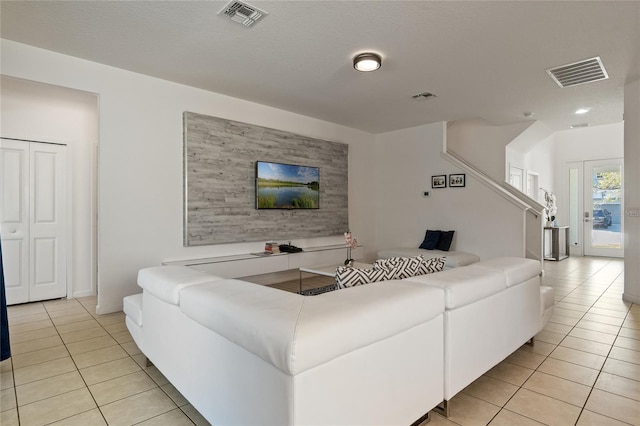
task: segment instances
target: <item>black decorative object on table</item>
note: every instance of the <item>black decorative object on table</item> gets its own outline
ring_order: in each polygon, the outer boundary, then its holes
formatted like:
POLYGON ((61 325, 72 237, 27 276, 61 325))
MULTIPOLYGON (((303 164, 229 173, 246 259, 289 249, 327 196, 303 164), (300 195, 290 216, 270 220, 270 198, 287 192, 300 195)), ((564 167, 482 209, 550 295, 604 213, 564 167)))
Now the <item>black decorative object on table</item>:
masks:
POLYGON ((283 244, 278 246, 281 252, 294 253, 298 253, 303 251, 302 249, 296 246, 288 244, 283 244))

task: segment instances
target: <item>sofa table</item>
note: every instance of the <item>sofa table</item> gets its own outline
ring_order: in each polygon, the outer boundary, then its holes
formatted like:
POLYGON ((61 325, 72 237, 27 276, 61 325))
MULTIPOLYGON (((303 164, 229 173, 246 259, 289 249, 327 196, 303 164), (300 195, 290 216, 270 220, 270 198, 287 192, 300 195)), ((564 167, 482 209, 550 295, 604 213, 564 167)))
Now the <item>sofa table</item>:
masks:
POLYGON ((569 226, 560 226, 558 227, 544 227, 544 259, 549 260, 560 261, 569 257, 569 226))

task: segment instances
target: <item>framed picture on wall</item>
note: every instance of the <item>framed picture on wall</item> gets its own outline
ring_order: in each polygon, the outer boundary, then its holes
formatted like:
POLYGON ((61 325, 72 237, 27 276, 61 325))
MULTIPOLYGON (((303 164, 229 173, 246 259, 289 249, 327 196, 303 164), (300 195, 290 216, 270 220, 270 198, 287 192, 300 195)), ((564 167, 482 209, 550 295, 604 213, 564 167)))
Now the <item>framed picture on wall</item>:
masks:
POLYGON ((465 174, 450 174, 449 177, 449 187, 465 187, 465 174))
POLYGON ((432 176, 432 188, 446 188, 447 184, 446 177, 446 175, 435 175, 437 176, 432 176))

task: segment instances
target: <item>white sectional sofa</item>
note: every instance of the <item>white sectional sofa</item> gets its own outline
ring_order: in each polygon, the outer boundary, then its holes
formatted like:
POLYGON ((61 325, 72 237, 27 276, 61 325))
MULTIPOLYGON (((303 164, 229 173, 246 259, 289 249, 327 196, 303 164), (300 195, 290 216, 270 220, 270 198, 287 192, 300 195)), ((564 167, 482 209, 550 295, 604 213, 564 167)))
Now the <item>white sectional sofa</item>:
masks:
POLYGON ((552 309, 540 301, 549 299, 549 290, 540 291, 540 262, 519 258, 500 258, 418 277, 369 284, 313 296, 302 296, 238 280, 224 279, 179 266, 154 267, 141 270, 137 279, 144 293, 124 298, 128 329, 143 352, 171 382, 212 424, 327 425, 408 425, 420 420, 435 406, 449 399, 529 340, 542 328, 552 309))
POLYGON ((442 400, 444 363, 442 350, 444 298, 442 289, 394 281, 307 297, 233 279, 223 279, 178 266, 165 266, 140 270, 138 281, 143 290, 141 305, 135 308, 140 296, 129 296, 127 318, 141 311, 141 325, 131 320, 127 324, 143 352, 170 381, 213 425, 341 425, 410 424, 420 419, 442 400))

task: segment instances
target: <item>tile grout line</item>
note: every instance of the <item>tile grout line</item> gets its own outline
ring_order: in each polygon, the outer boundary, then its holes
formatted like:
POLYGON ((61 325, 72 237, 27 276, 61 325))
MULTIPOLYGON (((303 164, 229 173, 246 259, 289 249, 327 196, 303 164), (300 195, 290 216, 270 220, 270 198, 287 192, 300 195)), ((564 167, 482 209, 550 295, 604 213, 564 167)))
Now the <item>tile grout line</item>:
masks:
MULTIPOLYGON (((487 424, 489 424, 503 411, 501 410, 511 411, 506 408, 507 404, 511 401, 520 390, 524 388, 528 391, 529 391, 551 398, 551 397, 548 396, 525 388, 524 387, 524 386, 531 377, 536 372, 537 372, 539 367, 549 358, 551 354, 556 348, 560 346, 560 344, 564 338, 561 341, 556 344, 553 345, 555 345, 553 350, 548 354, 543 357, 545 357, 541 363, 534 369, 532 369, 532 373, 527 376, 527 377, 521 385, 517 385, 517 390, 508 398, 500 408, 496 414, 491 418, 487 424)), ((520 413, 515 413, 533 421, 538 421, 520 413)), ((501 361, 502 362, 500 363, 505 362, 521 367, 520 365, 512 363, 508 361, 507 362, 505 357, 505 360, 501 361)), ((506 382, 500 379, 495 379, 494 377, 495 380, 499 380, 512 385, 516 386, 512 383, 506 382)), ((573 289, 580 287, 583 283, 584 285, 584 281, 576 287, 573 289)), ((554 302, 554 306, 562 300, 562 299, 558 302, 554 302)), ((586 313, 586 311, 581 318, 579 319, 582 319, 586 313)), ((574 329, 574 325, 570 331, 574 329)), ((466 394, 466 395, 470 396, 474 397, 471 395, 466 394)), ((487 402, 489 401, 485 401, 480 399, 482 401, 487 402)), ((562 297, 566 297, 566 295, 562 297)), ((568 335, 568 333, 564 336, 568 335)), ((549 342, 545 342, 543 343, 547 343, 549 342)), ((492 376, 487 376, 490 377, 492 376)), ((558 376, 553 376, 556 377, 558 376)), ((475 398, 478 399, 480 398, 475 398)), ((579 415, 578 418, 579 420, 579 415)))
MULTIPOLYGON (((565 402, 556 398, 551 397, 547 395, 523 387, 529 380, 538 370, 545 361, 550 358, 551 354, 558 348, 571 331, 576 328, 577 325, 584 317, 595 304, 599 301, 602 296, 613 284, 620 274, 620 272, 606 287, 592 304, 587 311, 584 312, 575 325, 571 326, 571 328, 560 341, 556 344, 554 348, 549 354, 545 356, 544 360, 538 365, 522 384, 518 388, 508 399, 501 408, 492 418, 489 422, 490 423, 499 415, 502 410, 511 411, 507 409, 506 410, 506 406, 521 389, 526 389, 526 390, 558 401, 565 402)), ((608 358, 608 356, 613 346, 613 342, 610 346, 609 351, 602 366, 598 372, 598 375, 595 380, 593 385, 590 388, 589 392, 581 409, 576 420, 575 425, 578 422, 583 412, 587 402, 592 392, 595 387, 595 385, 602 369, 608 358)), ((607 266, 606 264, 596 272, 586 279, 580 284, 574 288, 571 292, 561 298, 558 302, 554 303, 554 306, 561 302, 564 298, 570 295, 576 289, 580 287, 585 284, 588 280, 590 278, 598 272, 607 266)), ((571 382, 580 384, 580 383, 557 376, 550 374, 549 375, 565 380, 571 381, 571 382)), ((537 420, 531 418, 520 413, 515 413, 524 417, 537 422, 537 420)), ((573 404, 567 403, 576 407, 580 407, 573 404)), ((630 309, 630 307, 625 316, 628 316, 628 312, 630 309)), ((539 372, 543 374, 548 374, 543 372, 539 372)), ((623 326, 619 326, 619 331, 621 327, 623 326)), ((573 363, 571 364, 578 365, 580 364, 576 364, 573 363)), ((580 352, 586 352, 585 350, 580 352)), ((555 357, 551 359, 556 359, 555 357)), ((513 365, 518 365, 517 363, 513 365)), ((495 380, 500 380, 499 378, 495 380)), ((605 417, 612 418, 607 416, 605 417)))
MULTIPOLYGON (((613 348, 622 327, 623 322, 618 328, 618 333, 616 334, 616 338, 610 346, 609 344, 609 349, 602 365, 599 370, 594 370, 598 372, 593 384, 590 388, 587 396, 585 399, 585 401, 580 408, 580 412, 574 424, 575 426, 580 419, 585 409, 591 395, 596 387, 597 382, 605 366, 607 361, 610 359, 609 356, 613 348)), ((594 302, 585 313, 581 316, 579 320, 558 344, 556 347, 560 346, 560 345, 569 334, 569 333, 575 329, 577 325, 595 305, 611 287, 620 276, 624 272, 619 272, 616 276, 606 288, 602 292, 594 302)), ((625 319, 627 318, 631 309, 632 304, 627 310, 625 314, 625 319)), ((600 413, 596 413, 603 416, 615 420, 622 421, 600 413)), ((573 293, 574 289, 568 294, 564 296, 561 300, 573 293)), ((575 288, 577 289, 584 284, 584 282, 575 288)), ((599 269, 599 271, 603 269, 606 265, 599 269)), ((586 351, 582 351, 582 352, 590 353, 586 351)), ((594 276, 597 272, 591 275, 594 276)), ((589 280, 587 279, 585 282, 589 280)))
MULTIPOLYGON (((91 397, 95 405, 106 424, 108 425, 108 423, 98 404, 90 390, 88 385, 83 375, 81 374, 77 364, 69 350, 66 343, 62 337, 55 323, 51 317, 50 318, 49 312, 43 304, 44 307, 52 322, 55 329, 63 343, 64 346, 83 383, 87 391, 91 397)), ((71 417, 91 411, 93 408, 83 412, 74 414, 72 415, 56 421, 60 421, 65 420, 71 417)), ((95 321, 95 317, 87 309, 82 303, 78 301, 78 303, 95 321)), ((102 328, 102 324, 96 320, 96 321, 102 328)), ((109 334, 108 331, 104 330, 109 334)))
MULTIPOLYGON (((148 372, 147 370, 148 369, 141 366, 134 360, 132 355, 122 347, 122 343, 117 341, 116 342, 122 349, 127 355, 127 357, 131 359, 140 369, 152 382, 155 386, 157 388, 162 392, 175 404, 176 408, 180 410, 195 426, 195 423, 183 409, 177 405, 173 399, 159 384, 148 372)), ((136 393, 120 399, 110 402, 111 403, 118 401, 121 401, 134 395, 138 395, 148 391, 147 389, 146 391, 138 392, 136 393)), ((160 416, 167 413, 168 412, 174 410, 172 409, 168 411, 149 418, 147 419, 142 420, 137 423, 141 423, 150 419, 153 418, 160 416)), ((94 397, 94 400, 104 419, 108 426, 108 423, 102 412, 99 405, 98 406, 97 402, 94 397)), ((103 324, 102 324, 98 322, 103 329, 108 333, 108 335, 112 337, 112 335, 109 331, 104 328, 103 324)), ((93 395, 90 390, 88 384, 87 387, 93 398, 93 395)), ((89 313, 95 320, 95 316, 89 312, 89 313)), ((161 374, 162 374, 159 370, 157 371, 161 374)), ((133 344, 134 343, 136 342, 132 340, 133 344)), ((141 351, 140 354, 144 354, 141 351)), ((123 342, 126 343, 130 343, 128 342, 123 342)), ((127 327, 127 331, 128 333, 128 329, 127 327)), ((124 376, 119 376, 122 377, 124 376)), ((86 381, 85 384, 86 386, 86 381)))
MULTIPOLYGON (((614 341, 611 345, 607 354, 605 361, 599 371, 593 386, 591 388, 583 406, 581 409, 580 416, 579 415, 578 420, 586 408, 586 405, 591 395, 596 387, 597 382, 601 375, 605 366, 607 361, 610 359, 609 356, 619 335, 622 325, 621 325, 614 341)), ((614 395, 635 401, 632 399, 625 396, 616 394, 616 393, 605 391, 601 389, 597 389, 600 391, 610 393, 614 395)), ((626 423, 621 420, 610 417, 601 413, 596 413, 608 418, 612 418, 612 419, 626 423)), ((631 308, 633 305, 632 303, 625 315, 625 319, 628 318, 631 308)), ((608 373, 608 374, 616 375, 612 373, 608 373)), ((625 376, 617 376, 619 377, 623 377, 625 376)))

